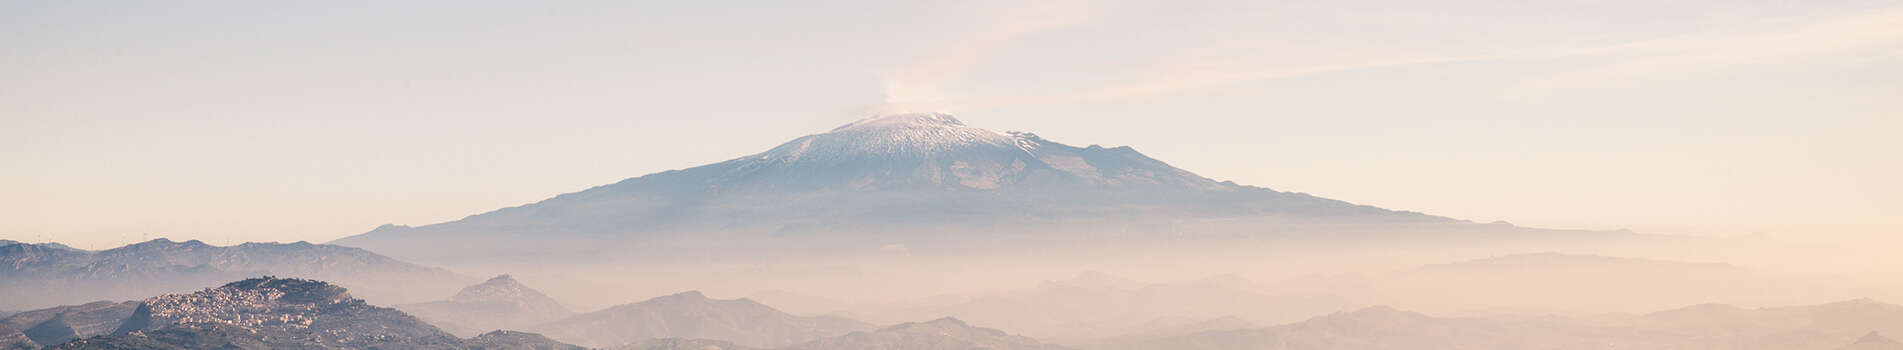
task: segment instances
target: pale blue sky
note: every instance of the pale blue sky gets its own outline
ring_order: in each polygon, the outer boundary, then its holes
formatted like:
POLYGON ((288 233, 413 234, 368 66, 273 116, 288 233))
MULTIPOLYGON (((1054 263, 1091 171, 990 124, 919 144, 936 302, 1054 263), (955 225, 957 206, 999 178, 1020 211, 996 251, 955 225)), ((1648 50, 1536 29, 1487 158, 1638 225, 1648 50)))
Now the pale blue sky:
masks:
POLYGON ((1148 2, 1079 0, 1027 2, 701 2, 333 1, 290 4, 242 1, 138 2, 8 1, 0 7, 0 237, 98 247, 161 236, 216 242, 330 240, 386 223, 429 224, 649 173, 739 157, 882 110, 944 110, 979 128, 1032 131, 1067 144, 1127 145, 1204 176, 1399 209, 1533 226, 1708 235, 1752 234, 1859 239, 1903 234, 1903 156, 1903 2, 1674 1, 1192 1, 1148 2))

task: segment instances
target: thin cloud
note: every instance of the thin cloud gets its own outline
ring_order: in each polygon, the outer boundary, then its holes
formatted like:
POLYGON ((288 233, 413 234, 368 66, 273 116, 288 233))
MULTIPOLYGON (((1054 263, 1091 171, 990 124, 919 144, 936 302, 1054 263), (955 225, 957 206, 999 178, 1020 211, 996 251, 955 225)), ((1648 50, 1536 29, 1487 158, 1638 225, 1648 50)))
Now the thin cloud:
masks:
MULTIPOLYGON (((1109 84, 1033 95, 970 95, 953 99, 937 90, 951 85, 949 80, 985 63, 1009 40, 1050 26, 1001 26, 974 35, 949 50, 963 55, 948 55, 943 59, 923 62, 898 71, 911 73, 888 75, 888 103, 928 101, 937 108, 989 108, 1020 105, 1089 102, 1153 96, 1208 87, 1354 71, 1452 63, 1534 61, 1596 57, 1601 63, 1590 68, 1535 77, 1532 88, 1583 86, 1657 74, 1681 75, 1820 57, 1858 58, 1859 50, 1899 46, 1903 41, 1903 7, 1892 7, 1802 22, 1749 22, 1702 31, 1600 46, 1543 48, 1508 52, 1454 52, 1444 53, 1371 51, 1329 59, 1327 63, 1311 63, 1279 56, 1198 58, 1160 65, 1164 68, 1109 84), (920 99, 892 98, 906 96, 934 96, 920 99), (908 85, 904 82, 932 82, 924 85, 908 85)), ((1292 56, 1305 53, 1291 50, 1292 56)), ((1879 57, 1862 59, 1894 59, 1879 57)))
POLYGON ((973 70, 992 61, 1018 39, 1038 33, 1080 25, 1094 21, 1098 16, 1096 2, 1087 0, 1065 0, 1061 1, 1033 1, 1011 2, 1005 6, 990 9, 990 15, 986 24, 957 40, 921 54, 919 60, 883 71, 879 74, 884 87, 884 108, 924 107, 954 98, 945 89, 970 75, 973 70))
POLYGON ((1894 59, 1898 57, 1864 56, 1872 50, 1903 48, 1903 5, 1771 28, 1730 28, 1711 30, 1607 46, 1575 50, 1560 56, 1603 56, 1614 62, 1596 68, 1553 75, 1530 84, 1535 88, 1547 89, 1568 86, 1586 86, 1660 76, 1679 76, 1822 58, 1853 59, 1894 59))

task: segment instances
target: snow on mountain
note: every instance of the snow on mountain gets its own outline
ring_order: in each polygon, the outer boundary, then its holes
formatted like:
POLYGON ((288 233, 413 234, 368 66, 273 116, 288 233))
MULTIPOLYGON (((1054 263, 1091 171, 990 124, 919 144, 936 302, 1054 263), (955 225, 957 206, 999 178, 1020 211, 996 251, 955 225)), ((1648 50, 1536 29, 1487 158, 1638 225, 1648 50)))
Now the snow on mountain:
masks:
POLYGON ((773 188, 785 190, 847 189, 898 189, 928 187, 989 190, 1016 185, 1168 185, 1207 189, 1224 189, 1224 185, 1144 156, 1127 147, 1105 148, 1095 146, 1079 148, 1048 141, 1030 133, 993 131, 967 126, 954 117, 943 113, 885 114, 847 124, 828 132, 800 137, 762 153, 704 167, 720 171, 710 172, 704 184, 713 189, 750 189, 773 188))
POLYGON ((883 115, 857 121, 834 129, 826 133, 802 137, 760 154, 759 159, 780 162, 815 161, 837 161, 870 158, 904 158, 935 154, 945 154, 977 149, 1000 149, 1019 148, 1028 154, 1035 146, 1022 137, 1008 133, 996 132, 967 126, 951 115, 937 113, 883 115))

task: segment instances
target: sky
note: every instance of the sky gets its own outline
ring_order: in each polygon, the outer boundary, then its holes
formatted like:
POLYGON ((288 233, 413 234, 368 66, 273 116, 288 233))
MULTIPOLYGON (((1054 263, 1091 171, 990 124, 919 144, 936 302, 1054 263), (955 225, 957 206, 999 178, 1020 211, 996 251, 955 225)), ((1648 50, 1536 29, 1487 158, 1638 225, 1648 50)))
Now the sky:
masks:
POLYGON ((0 4, 0 239, 61 242, 94 249, 161 237, 227 244, 248 241, 328 241, 386 224, 427 225, 650 173, 732 159, 883 111, 945 111, 983 129, 1029 131, 1070 145, 1125 145, 1206 177, 1402 210, 1536 227, 1633 230, 1647 233, 1903 242, 1903 156, 1903 1, 1102 1, 520 2, 516 1, 86 2, 25 0, 0 4))

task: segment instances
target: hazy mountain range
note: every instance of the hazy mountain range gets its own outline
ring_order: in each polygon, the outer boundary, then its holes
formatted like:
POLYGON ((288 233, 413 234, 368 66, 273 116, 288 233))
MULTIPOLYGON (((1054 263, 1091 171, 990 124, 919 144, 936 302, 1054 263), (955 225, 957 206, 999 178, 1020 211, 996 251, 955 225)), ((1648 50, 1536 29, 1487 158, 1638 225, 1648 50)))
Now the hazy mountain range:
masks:
MULTIPOLYGON (((101 302, 28 311, 0 319, 0 348, 28 349, 51 345, 66 349, 189 349, 194 348, 577 349, 560 338, 619 349, 774 349, 797 350, 850 349, 1011 350, 1015 349, 1156 350, 1281 349, 1885 349, 1896 344, 1880 334, 1903 334, 1903 307, 1864 299, 1817 305, 1749 309, 1719 304, 1704 304, 1645 314, 1602 314, 1442 317, 1384 307, 1372 307, 1263 328, 1244 321, 1220 319, 1137 332, 1067 347, 1002 329, 976 326, 951 317, 879 327, 843 318, 793 316, 754 301, 710 299, 696 292, 680 293, 579 315, 532 327, 553 337, 513 330, 492 331, 461 339, 397 309, 372 306, 333 284, 301 279, 253 278, 187 294, 170 294, 127 303, 101 302)), ((497 301, 535 300, 533 289, 503 276, 465 289, 463 300, 497 301)), ((1087 273, 1074 281, 1053 283, 1042 288, 1097 288, 1111 290, 1141 290, 1155 286, 1087 273)), ((534 312, 518 307, 511 312, 485 313, 482 317, 513 317, 534 312)), ((1188 285, 1220 285, 1206 281, 1188 285)))
POLYGON ((1249 239, 1339 233, 1403 236, 1435 235, 1476 236, 1549 231, 1480 224, 1208 179, 1144 155, 1129 147, 1075 147, 1023 132, 998 132, 970 127, 946 113, 885 114, 796 139, 761 153, 707 165, 640 176, 521 206, 505 208, 449 222, 415 227, 388 225, 332 243, 366 248, 407 259, 437 262, 518 260, 639 255, 642 259, 685 258, 769 258, 786 254, 871 254, 883 247, 905 246, 914 254, 954 251, 980 251, 1190 239, 1249 239))
POLYGON ((851 304, 784 290, 754 294, 769 305, 792 305, 808 314, 839 314, 880 324, 949 316, 1067 345, 1092 344, 1112 339, 1246 328, 1294 322, 1320 315, 1378 305, 1386 305, 1440 315, 1504 315, 1566 313, 1643 312, 1699 303, 1722 302, 1750 305, 1789 305, 1814 300, 1839 300, 1856 297, 1839 285, 1773 275, 1734 265, 1625 258, 1585 254, 1533 253, 1505 255, 1399 269, 1390 272, 1300 276, 1255 282, 1233 273, 1185 281, 1156 283, 1133 280, 1100 272, 1086 272, 1069 279, 1044 281, 1034 285, 972 295, 941 295, 891 303, 851 304))
MULTIPOLYGON (((162 295, 135 302, 102 302, 29 311, 0 320, 0 349, 199 349, 581 349, 535 333, 507 330, 492 331, 460 339, 400 310, 370 305, 337 285, 313 280, 268 277, 247 279, 191 293, 162 295)), ((877 328, 847 319, 828 317, 796 317, 748 300, 715 300, 689 291, 581 315, 537 327, 581 335, 582 339, 621 349, 805 349, 1046 350, 1062 348, 994 329, 977 327, 949 318, 877 328)), ((471 288, 478 291, 513 282, 492 281, 471 288)))
POLYGON ((17 243, 0 246, 0 309, 18 310, 102 300, 129 300, 159 294, 195 290, 246 277, 270 274, 332 280, 360 290, 379 302, 424 301, 438 288, 445 290, 468 284, 473 279, 440 269, 413 265, 357 248, 307 243, 249 243, 224 247, 212 246, 196 240, 179 242, 163 239, 154 240, 100 251, 78 250, 54 243, 36 244, 17 243))
POLYGON ((1836 349, 1851 343, 1881 344, 1880 340, 1858 340, 1873 332, 1893 334, 1903 330, 1903 307, 1864 300, 1817 305, 1755 309, 1709 304, 1638 315, 1495 317, 1447 318, 1382 307, 1376 307, 1319 317, 1302 322, 1265 328, 1207 332, 1094 346, 1091 350, 1232 350, 1255 349, 1369 350, 1460 349, 1476 350, 1501 349, 1765 349, 1836 349))

